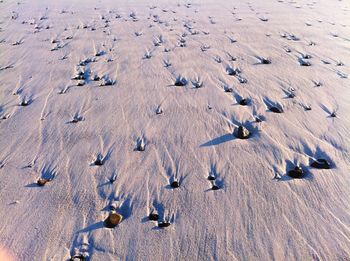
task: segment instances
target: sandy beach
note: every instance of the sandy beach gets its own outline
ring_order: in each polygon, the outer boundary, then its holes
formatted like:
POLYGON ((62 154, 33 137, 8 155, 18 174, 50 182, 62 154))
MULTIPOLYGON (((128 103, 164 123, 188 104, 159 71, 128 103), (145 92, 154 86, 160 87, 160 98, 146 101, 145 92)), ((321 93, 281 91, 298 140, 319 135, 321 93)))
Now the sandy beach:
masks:
POLYGON ((180 260, 350 260, 350 82, 350 1, 310 0, 223 1, 219 0, 155 1, 132 0, 128 1, 97 0, 78 1, 0 0, 0 250, 0 260, 180 260))

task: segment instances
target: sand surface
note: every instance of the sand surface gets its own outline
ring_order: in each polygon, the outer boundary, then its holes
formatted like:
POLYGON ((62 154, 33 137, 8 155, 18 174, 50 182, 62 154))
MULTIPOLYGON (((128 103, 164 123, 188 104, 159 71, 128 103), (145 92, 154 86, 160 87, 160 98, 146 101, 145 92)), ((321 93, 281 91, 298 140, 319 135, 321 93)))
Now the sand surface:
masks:
POLYGON ((229 1, 200 0, 196 1, 91 1, 23 1, 1 0, 0 9, 0 242, 5 252, 19 260, 68 260, 73 257, 89 260, 350 260, 350 89, 350 1, 273 0, 229 1), (106 228, 104 221, 113 209, 124 217, 116 228, 106 228), (148 217, 152 210, 159 214, 159 221, 171 222, 169 227, 161 228, 148 217), (319 169, 309 166, 313 161, 322 158, 330 163, 330 169, 319 169), (296 166, 302 167, 304 176, 300 179, 293 179, 286 174, 296 166), (249 139, 240 139, 233 135, 243 125, 250 133, 249 139), (140 139, 145 144, 145 151, 137 151, 140 139), (48 181, 44 186, 37 186, 38 178, 48 181), (179 180, 179 188, 169 186, 175 179, 179 180), (102 166, 93 164, 100 153, 102 166), (210 173, 216 178, 213 182, 207 180, 210 173), (282 109, 283 113, 273 113, 277 109, 282 109))

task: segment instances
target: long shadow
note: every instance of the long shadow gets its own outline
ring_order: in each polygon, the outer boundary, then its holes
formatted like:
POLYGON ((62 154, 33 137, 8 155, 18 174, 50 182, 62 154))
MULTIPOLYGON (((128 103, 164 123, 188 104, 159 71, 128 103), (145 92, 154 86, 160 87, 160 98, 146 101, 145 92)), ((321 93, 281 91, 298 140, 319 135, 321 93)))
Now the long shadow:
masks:
POLYGON ((330 109, 325 106, 324 104, 320 104, 321 109, 326 112, 326 113, 330 115, 332 113, 330 109))
POLYGON ((133 208, 133 204, 132 199, 131 197, 127 197, 123 203, 121 205, 118 210, 119 213, 123 216, 124 220, 128 218, 132 215, 133 208))
POLYGON ((25 185, 25 187, 32 188, 42 188, 35 182, 33 183, 32 183, 25 185))
POLYGON ((81 233, 90 232, 101 228, 105 228, 104 227, 103 221, 101 221, 96 223, 95 223, 89 226, 78 231, 77 233, 81 233))
POLYGON ((226 134, 224 135, 223 135, 212 140, 200 145, 200 147, 206 147, 218 145, 226 142, 234 140, 235 138, 233 134, 226 134))
MULTIPOLYGON (((336 166, 335 162, 331 159, 327 153, 318 146, 317 146, 315 154, 315 158, 318 158, 325 159, 330 163, 331 167, 331 168, 335 168, 336 166)), ((311 161, 314 161, 310 159, 310 163, 311 165, 311 161)))

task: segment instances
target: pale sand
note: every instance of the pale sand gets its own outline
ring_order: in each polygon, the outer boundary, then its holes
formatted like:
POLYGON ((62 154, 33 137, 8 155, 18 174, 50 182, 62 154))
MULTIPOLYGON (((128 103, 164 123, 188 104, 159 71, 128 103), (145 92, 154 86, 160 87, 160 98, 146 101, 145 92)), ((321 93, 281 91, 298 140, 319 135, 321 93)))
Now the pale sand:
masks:
POLYGON ((349 66, 350 62, 350 1, 290 1, 286 0, 216 1, 192 1, 190 5, 183 1, 82 1, 19 1, 3 0, 0 5, 0 117, 0 143, 0 243, 21 260, 66 260, 75 255, 82 255, 93 260, 350 260, 350 178, 349 174, 350 116, 349 66), (113 229, 102 226, 112 206, 125 218, 113 229), (147 220, 152 208, 172 224, 167 228, 159 229, 156 222, 147 220), (309 167, 313 158, 326 158, 332 165, 332 169, 320 170, 309 167), (242 124, 252 133, 249 139, 241 140, 232 135, 234 129, 242 124), (301 166, 306 174, 303 179, 290 179, 286 173, 296 165, 301 166), (76 68, 83 70, 87 79, 84 86, 77 86, 76 68), (214 173, 219 190, 213 191, 207 178, 210 172, 214 173), (188 81, 187 86, 172 86, 178 74, 188 81), (145 151, 136 151, 137 139, 144 138, 145 151), (268 111, 271 106, 282 106, 284 112, 279 114, 268 111), (101 86, 102 81, 91 81, 95 74, 113 85, 101 86), (176 175, 181 186, 173 190, 169 185, 176 175), (36 183, 39 177, 52 180, 40 188, 36 183), (103 166, 92 165, 100 152, 103 166), (271 64, 260 64, 257 57, 270 59, 271 64), (84 59, 96 59, 84 66, 78 66, 84 59), (248 98, 247 106, 238 105, 242 98, 248 98), (27 106, 18 106, 23 101, 29 101, 27 106), (309 62, 312 66, 300 66, 304 62, 309 62), (233 92, 224 92, 224 88, 232 88, 233 92), (263 122, 254 122, 257 115, 263 122), (155 114, 159 106, 163 113, 155 114), (334 111, 337 117, 330 117, 334 111))

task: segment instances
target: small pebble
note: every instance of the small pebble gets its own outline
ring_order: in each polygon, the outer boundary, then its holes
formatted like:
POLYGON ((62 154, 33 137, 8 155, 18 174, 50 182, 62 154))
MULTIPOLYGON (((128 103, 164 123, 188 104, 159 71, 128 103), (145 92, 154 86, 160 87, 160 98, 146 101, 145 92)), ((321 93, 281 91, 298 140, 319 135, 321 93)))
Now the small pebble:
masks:
POLYGON ((159 228, 163 228, 168 227, 172 224, 170 222, 162 221, 164 222, 159 222, 158 225, 159 228))

